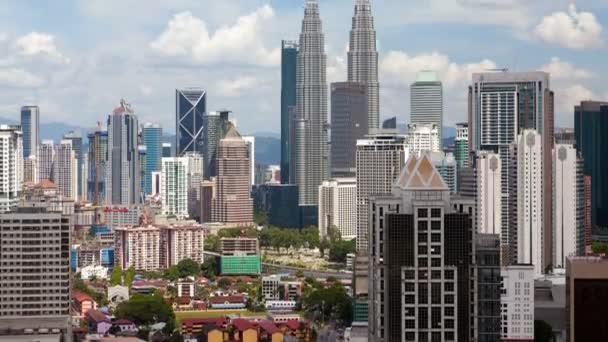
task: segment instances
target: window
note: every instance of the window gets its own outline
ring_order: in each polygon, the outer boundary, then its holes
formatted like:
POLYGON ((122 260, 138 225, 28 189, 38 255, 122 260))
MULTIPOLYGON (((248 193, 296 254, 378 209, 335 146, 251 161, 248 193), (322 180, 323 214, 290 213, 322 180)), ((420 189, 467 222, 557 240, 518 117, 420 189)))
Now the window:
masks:
POLYGON ((431 242, 435 242, 436 243, 441 242, 441 234, 439 233, 432 233, 431 236, 431 242))
POLYGON ((418 221, 418 230, 421 231, 427 231, 428 229, 428 222, 426 221, 420 220, 422 221, 418 221))
POLYGON ((454 307, 445 307, 444 310, 444 315, 449 317, 453 317, 454 315, 454 307))
POLYGON ((436 230, 440 230, 441 228, 441 221, 431 221, 431 230, 436 231, 436 230))
POLYGON ((419 245, 418 248, 418 254, 421 255, 426 255, 427 253, 427 246, 425 245, 419 245))
POLYGON ((428 209, 426 208, 418 208, 418 217, 420 218, 424 218, 428 217, 428 209))
POLYGON ((418 267, 428 267, 428 261, 427 257, 422 257, 424 258, 418 258, 418 267))
POLYGON ((441 327, 442 322, 441 309, 440 307, 432 307, 431 312, 431 324, 432 324, 431 328, 436 329, 441 327))
POLYGON ((441 304, 441 283, 432 283, 431 286, 431 303, 434 304, 441 304))
POLYGON ((447 304, 454 304, 454 295, 450 294, 446 294, 444 300, 445 298, 444 302, 447 304))
POLYGON ((418 308, 418 328, 421 329, 427 329, 428 325, 428 311, 426 307, 421 307, 423 308, 418 308))
POLYGON ((454 279, 454 270, 445 270, 445 279, 454 279))
POLYGON ((440 267, 441 265, 441 258, 431 258, 431 266, 434 267, 440 267))
POLYGON ((432 208, 431 211, 431 217, 434 218, 440 218, 441 216, 441 208, 432 208))

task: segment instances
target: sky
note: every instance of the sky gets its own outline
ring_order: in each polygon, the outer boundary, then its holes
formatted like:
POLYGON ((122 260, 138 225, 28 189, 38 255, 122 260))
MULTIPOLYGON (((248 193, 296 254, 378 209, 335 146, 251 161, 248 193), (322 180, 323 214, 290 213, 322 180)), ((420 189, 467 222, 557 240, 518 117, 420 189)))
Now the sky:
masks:
MULTIPOLYGON (((243 133, 280 132, 280 44, 282 39, 298 40, 305 0, 59 0, 55 1, 3 0, 0 9, 0 117, 17 119, 21 105, 39 104, 42 122, 62 122, 91 128, 105 119, 122 97, 131 103, 140 121, 160 123, 167 135, 175 132, 175 88, 200 86, 208 91, 208 110, 229 108, 243 133)), ((556 93, 556 126, 573 126, 573 106, 581 100, 608 100, 608 84, 603 76, 608 73, 607 51, 608 0, 372 0, 379 53, 380 118, 396 116, 403 121, 409 122, 409 87, 419 70, 436 69, 444 85, 444 126, 466 120, 466 99, 472 73, 497 68, 507 68, 512 71, 544 70, 551 73, 551 87, 556 93)), ((328 83, 346 80, 346 54, 354 0, 319 0, 325 38, 328 83)))

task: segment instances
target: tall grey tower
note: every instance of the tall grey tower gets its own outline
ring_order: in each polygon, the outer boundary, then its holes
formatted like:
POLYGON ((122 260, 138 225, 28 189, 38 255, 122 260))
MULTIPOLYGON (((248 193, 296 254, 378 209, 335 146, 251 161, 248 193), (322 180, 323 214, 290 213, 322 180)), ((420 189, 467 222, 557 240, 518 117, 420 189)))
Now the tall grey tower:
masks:
POLYGON ((296 182, 299 187, 299 205, 304 206, 317 206, 318 189, 322 182, 328 178, 327 111, 326 56, 324 50, 324 38, 317 0, 307 0, 302 25, 302 31, 300 35, 297 71, 296 94, 296 105, 297 109, 295 125, 296 143, 296 182))
POLYGON ((355 0, 354 15, 352 21, 352 28, 350 32, 350 38, 348 56, 348 81, 353 82, 359 82, 365 84, 367 92, 368 122, 368 129, 379 128, 379 94, 378 71, 378 54, 376 48, 376 33, 374 26, 370 0, 355 0))

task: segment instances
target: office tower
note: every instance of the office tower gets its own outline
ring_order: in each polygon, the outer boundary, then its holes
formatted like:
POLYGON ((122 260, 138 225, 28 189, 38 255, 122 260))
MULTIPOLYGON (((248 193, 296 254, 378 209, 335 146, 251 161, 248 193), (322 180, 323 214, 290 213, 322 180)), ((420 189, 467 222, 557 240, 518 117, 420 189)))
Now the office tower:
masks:
POLYGON ((554 259, 552 263, 555 268, 565 268, 566 264, 566 258, 570 256, 581 255, 580 253, 584 251, 583 203, 584 181, 582 173, 582 161, 577 156, 576 146, 569 144, 556 144, 553 152, 554 172, 553 178, 554 194, 553 202, 554 210, 554 242, 553 240, 554 259))
POLYGON ((145 145, 138 145, 137 147, 138 157, 137 157, 139 168, 138 166, 139 174, 139 181, 140 179, 138 197, 141 202, 139 203, 144 203, 145 199, 145 195, 144 190, 146 186, 146 176, 145 172, 147 161, 147 149, 145 145))
POLYGON ((438 131, 438 138, 441 143, 442 141, 443 115, 443 95, 442 84, 438 77, 437 73, 432 71, 422 71, 417 74, 416 81, 410 87, 410 103, 411 111, 410 124, 434 124, 438 131))
POLYGON ((159 195, 160 195, 160 189, 161 176, 162 172, 158 171, 156 172, 152 172, 151 179, 151 191, 150 195, 154 196, 159 195))
POLYGON ((379 94, 378 71, 378 54, 376 48, 376 32, 374 28, 374 20, 372 14, 370 0, 355 0, 354 13, 352 20, 352 28, 350 32, 349 48, 348 53, 348 81, 362 83, 365 87, 366 101, 368 122, 366 126, 370 129, 375 129, 379 127, 379 94))
POLYGON ((0 146, 3 146, 0 150, 0 213, 7 212, 17 205, 22 193, 23 171, 23 139, 22 132, 16 127, 4 125, 0 125, 0 146))
POLYGON ((202 139, 203 145, 204 169, 203 173, 206 179, 216 176, 217 166, 216 164, 219 142, 224 136, 229 123, 229 117, 230 111, 221 111, 217 112, 211 112, 204 114, 203 119, 204 134, 202 139))
POLYGON ((392 195, 375 196, 370 199, 370 280, 369 341, 471 341, 472 312, 475 302, 472 289, 472 266, 474 247, 472 220, 468 213, 454 212, 448 187, 425 154, 418 158, 412 155, 396 180, 392 189, 392 195))
POLYGON ((517 264, 506 266, 501 269, 502 284, 501 291, 501 310, 502 314, 501 327, 501 341, 534 341, 534 288, 535 266, 517 264))
POLYGON ((368 243, 368 224, 369 196, 374 195, 390 193, 393 184, 410 153, 406 146, 406 140, 404 136, 400 135, 380 133, 367 139, 357 140, 357 172, 356 176, 357 182, 357 237, 356 241, 358 253, 367 253, 368 243))
MULTIPOLYGON (((542 153, 542 137, 536 130, 524 129, 513 145, 515 154, 512 161, 516 175, 516 189, 515 193, 516 211, 510 213, 516 220, 516 237, 511 243, 516 249, 518 264, 529 264, 534 265, 535 275, 545 274, 543 247, 546 238, 543 228, 543 189, 542 168, 543 164, 542 153)), ((547 243, 552 244, 552 240, 547 243)))
POLYGON ((382 129, 397 129, 397 117, 391 117, 391 118, 384 120, 383 124, 382 125, 382 129))
POLYGON ((54 142, 51 140, 42 140, 42 141, 38 148, 38 152, 37 157, 38 163, 39 179, 41 180, 46 179, 53 180, 53 173, 55 158, 55 153, 54 142))
POLYGON ((356 197, 357 192, 356 185, 356 178, 336 178, 331 180, 323 182, 319 189, 319 212, 318 216, 319 220, 318 225, 320 236, 323 237, 330 235, 330 229, 336 228, 343 240, 350 240, 356 237, 357 232, 356 197))
POLYGON ((251 198, 250 160, 248 143, 243 139, 231 122, 224 137, 219 143, 217 163, 217 185, 216 196, 212 201, 212 220, 215 222, 222 222, 236 225, 237 226, 247 226, 252 224, 253 220, 253 201, 251 198))
POLYGON ((162 210, 164 215, 174 216, 180 219, 188 218, 188 184, 187 180, 188 158, 182 157, 173 157, 171 158, 162 158, 161 185, 160 183, 162 203, 162 210))
POLYGON ((440 152, 441 150, 440 130, 438 125, 432 124, 410 123, 412 124, 408 124, 408 131, 407 142, 410 149, 410 153, 420 154, 422 152, 440 152))
POLYGON ((362 139, 369 133, 368 122, 372 120, 368 117, 367 97, 366 92, 367 87, 364 83, 346 82, 331 83, 331 172, 333 177, 351 177, 355 175, 356 169, 356 143, 358 139, 362 139))
POLYGON ((24 159, 32 155, 36 155, 38 151, 38 147, 40 142, 39 120, 40 116, 40 111, 38 106, 23 106, 21 109, 21 128, 23 135, 23 157, 24 159))
POLYGON ((176 155, 180 156, 185 152, 192 151, 202 153, 204 131, 205 127, 203 123, 203 117, 207 111, 206 106, 207 98, 205 90, 198 88, 188 88, 184 89, 176 89, 176 155))
POLYGON ((608 164, 606 156, 608 152, 608 113, 608 102, 584 101, 581 104, 575 107, 575 124, 576 146, 584 162, 584 174, 591 177, 592 217, 593 234, 603 237, 608 237, 608 181, 605 175, 608 168, 608 164))
POLYGON ((547 238, 547 244, 543 248, 543 260, 548 263, 542 269, 548 267, 552 259, 552 212, 552 166, 554 99, 553 93, 549 87, 549 74, 542 72, 488 72, 473 74, 473 83, 469 90, 469 151, 487 150, 496 152, 500 155, 502 164, 502 213, 503 227, 509 226, 510 218, 510 213, 508 209, 510 205, 509 190, 517 188, 510 185, 510 175, 514 173, 509 158, 510 145, 524 129, 535 129, 542 136, 543 154, 543 172, 540 176, 543 180, 542 196, 547 199, 541 212, 545 223, 543 235, 547 238))
POLYGON ((201 182, 200 189, 201 200, 200 201, 200 223, 207 223, 212 222, 212 204, 213 200, 216 196, 216 183, 215 177, 211 180, 205 180, 201 182))
POLYGON ((187 192, 188 214, 191 219, 200 219, 200 202, 201 198, 200 187, 202 181, 204 180, 203 175, 204 161, 201 154, 194 152, 189 152, 183 155, 187 160, 187 168, 186 172, 187 182, 187 192))
POLYGON ((296 183, 299 189, 299 206, 315 207, 318 203, 318 188, 324 180, 328 179, 327 111, 326 55, 324 49, 324 38, 317 0, 307 0, 304 18, 302 22, 302 31, 300 35, 297 72, 296 101, 297 114, 295 124, 296 138, 295 149, 296 163, 296 183))
POLYGON ((469 156, 468 127, 468 123, 457 123, 456 126, 455 149, 454 153, 456 158, 459 169, 469 167, 469 156))
POLYGON ((430 152, 428 154, 433 165, 441 175, 443 179, 446 183, 451 193, 456 193, 458 188, 458 179, 457 175, 458 173, 456 160, 454 157, 453 153, 435 152, 430 152))
POLYGON ((82 160, 82 166, 80 170, 81 174, 83 175, 80 184, 80 189, 82 189, 83 196, 78 198, 83 201, 87 201, 88 187, 88 182, 87 178, 88 172, 88 151, 87 153, 83 153, 82 160))
POLYGON ((171 143, 167 143, 166 142, 162 143, 162 158, 165 158, 172 157, 172 150, 171 143))
POLYGON ((295 151, 294 147, 292 144, 291 129, 293 118, 289 108, 295 108, 296 104, 296 90, 297 74, 298 52, 298 43, 294 41, 289 41, 283 40, 281 43, 281 132, 281 183, 286 184, 290 183, 291 156, 295 151))
POLYGON ((106 173, 106 185, 105 192, 107 204, 118 204, 125 205, 139 203, 140 189, 140 179, 138 141, 138 121, 131 106, 122 98, 119 107, 115 108, 109 116, 107 121, 108 139, 106 173))
POLYGON ((63 139, 56 146, 54 170, 53 172, 54 176, 54 181, 57 186, 58 193, 65 199, 74 201, 78 201, 78 163, 75 152, 73 149, 72 140, 63 139))
POLYGON ((458 171, 458 192, 461 196, 471 198, 477 198, 477 179, 476 168, 472 167, 467 168, 463 168, 458 171))
POLYGON ((77 195, 79 199, 83 198, 87 194, 83 190, 82 184, 83 180, 82 168, 83 166, 83 139, 81 133, 76 131, 72 131, 63 135, 63 140, 67 140, 71 141, 72 149, 74 151, 77 164, 77 195))
POLYGON ((593 341, 603 341, 608 340, 608 329, 606 325, 606 318, 608 314, 608 259, 604 257, 568 257, 566 267, 566 324, 567 334, 566 341, 572 342, 593 341))
POLYGON ((502 225, 502 204, 501 187, 502 183, 501 160, 498 154, 486 151, 479 151, 476 155, 476 163, 477 203, 477 223, 480 234, 495 234, 500 236, 502 247, 508 246, 508 227, 502 225))
POLYGON ((24 334, 29 329, 42 334, 62 334, 65 341, 71 341, 71 323, 70 314, 71 302, 70 245, 72 228, 69 216, 56 212, 48 212, 44 206, 22 206, 9 213, 4 213, 0 222, 0 294, 0 331, 12 330, 24 334))
POLYGON ((593 229, 592 208, 593 208, 592 201, 592 181, 591 176, 585 175, 583 177, 584 181, 583 202, 583 215, 584 237, 584 248, 585 253, 580 255, 586 255, 591 252, 592 238, 593 229))
POLYGON ((106 159, 108 148, 108 134, 107 130, 102 128, 100 122, 97 127, 92 130, 88 133, 88 160, 89 164, 88 171, 88 193, 87 197, 89 201, 99 206, 105 200, 106 169, 107 159, 106 159))
POLYGON ((146 146, 146 150, 145 177, 144 185, 145 183, 144 193, 148 195, 152 193, 152 183, 151 179, 153 171, 154 172, 160 171, 161 167, 161 159, 163 158, 162 141, 162 128, 157 124, 146 123, 142 128, 142 143, 146 146))
POLYGON ((255 180, 255 137, 253 136, 242 136, 243 140, 244 140, 248 143, 250 160, 251 184, 252 185, 258 184, 255 180))
POLYGON ((474 270, 476 283, 476 298, 475 319, 473 323, 476 331, 477 341, 484 342, 499 342, 501 335, 501 299, 500 295, 501 283, 500 252, 500 236, 495 234, 477 234, 476 239, 475 255, 476 263, 474 270))
POLYGON ((36 184, 39 182, 38 169, 38 163, 37 159, 35 155, 30 155, 29 157, 25 158, 23 166, 23 183, 29 183, 36 184))

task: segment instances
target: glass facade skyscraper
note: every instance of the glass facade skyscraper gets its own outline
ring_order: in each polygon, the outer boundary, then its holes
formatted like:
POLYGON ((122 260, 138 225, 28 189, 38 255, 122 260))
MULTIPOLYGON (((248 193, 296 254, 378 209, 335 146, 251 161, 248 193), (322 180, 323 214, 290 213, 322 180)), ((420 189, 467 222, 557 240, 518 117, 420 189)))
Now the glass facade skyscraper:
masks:
POLYGON ((179 156, 186 152, 197 152, 202 153, 204 132, 203 117, 206 112, 206 91, 199 88, 189 88, 185 89, 176 89, 176 155, 179 156))
POLYGON ((201 154, 203 155, 204 163, 204 167, 203 174, 206 179, 209 179, 217 175, 217 167, 216 163, 219 143, 222 138, 223 140, 229 121, 229 117, 230 111, 222 111, 220 112, 211 112, 204 115, 203 120, 204 131, 203 138, 203 148, 201 154))
POLYGON ((152 194, 152 184, 151 177, 153 172, 161 170, 162 146, 162 128, 157 124, 145 123, 142 129, 142 142, 146 147, 146 160, 144 170, 144 189, 145 194, 152 194))
POLYGON ((293 122, 291 114, 290 107, 295 107, 296 103, 296 86, 297 68, 298 46, 297 42, 282 40, 281 69, 281 166, 281 183, 286 184, 290 183, 290 164, 291 154, 295 153, 294 148, 290 143, 291 126, 293 122))
POLYGON ((410 124, 435 124, 439 131, 439 137, 440 145, 442 142, 443 113, 443 95, 442 84, 435 72, 429 71, 422 71, 417 76, 416 82, 411 85, 410 90, 410 99, 411 113, 410 124))
POLYGON ((21 109, 21 128, 23 135, 23 157, 26 158, 32 155, 36 155, 38 150, 38 146, 40 141, 39 134, 39 106, 23 106, 21 109))
POLYGON ((106 163, 108 143, 108 131, 100 127, 99 127, 88 133, 88 179, 87 184, 88 192, 87 197, 88 201, 98 205, 101 204, 105 196, 105 185, 106 163))

